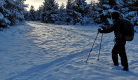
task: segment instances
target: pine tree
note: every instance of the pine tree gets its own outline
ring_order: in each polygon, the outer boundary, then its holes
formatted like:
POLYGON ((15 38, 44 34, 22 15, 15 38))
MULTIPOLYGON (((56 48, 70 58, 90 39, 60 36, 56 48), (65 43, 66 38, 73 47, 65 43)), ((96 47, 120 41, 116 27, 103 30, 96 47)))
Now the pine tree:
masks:
POLYGON ((31 5, 30 10, 30 14, 31 20, 35 21, 35 10, 33 5, 31 5))
POLYGON ((25 3, 23 2, 27 0, 19 0, 19 1, 21 5, 23 4, 25 3))
POLYGON ((79 22, 81 22, 82 25, 84 25, 86 20, 84 20, 84 18, 88 12, 89 10, 89 5, 87 5, 86 0, 75 0, 74 5, 75 3, 74 7, 73 18, 73 23, 75 23, 75 24, 79 22), (77 17, 76 18, 76 16, 77 16, 77 17))
POLYGON ((69 24, 72 19, 70 18, 72 18, 73 8, 73 4, 72 0, 68 0, 66 7, 66 15, 67 13, 66 20, 67 24, 69 24))
POLYGON ((25 0, 1 0, 0 3, 0 18, 1 16, 0 21, 1 22, 0 25, 2 25, 6 27, 10 25, 14 25, 16 23, 20 21, 23 21, 24 19, 24 14, 25 12, 23 2, 25 0))
POLYGON ((31 5, 30 9, 25 15, 25 20, 30 21, 39 21, 40 19, 40 15, 43 7, 41 6, 40 5, 37 11, 36 12, 34 7, 35 6, 31 5))
POLYGON ((41 21, 44 22, 46 22, 45 18, 46 16, 47 7, 48 3, 48 0, 44 0, 42 7, 41 15, 40 18, 41 16, 41 21))
POLYGON ((66 17, 65 19, 66 15, 64 3, 62 3, 60 7, 59 18, 59 22, 64 21, 66 21, 66 17))
POLYGON ((57 13, 58 5, 55 1, 56 0, 44 0, 46 1, 42 4, 44 4, 43 7, 42 13, 41 16, 41 21, 48 23, 54 23, 56 19, 57 16, 56 15, 58 12, 57 13))
POLYGON ((116 5, 116 1, 115 3, 116 0, 109 0, 108 4, 112 7, 116 5))
POLYGON ((96 9, 96 5, 95 1, 91 1, 89 6, 89 10, 88 15, 90 17, 94 17, 96 9))
POLYGON ((0 3, 1 3, 0 6, 0 27, 2 27, 3 28, 8 26, 8 24, 9 26, 11 22, 8 20, 7 16, 11 15, 10 14, 9 10, 8 10, 5 8, 7 3, 6 2, 5 0, 1 0, 0 3))
POLYGON ((67 2, 66 9, 72 9, 73 5, 72 0, 68 0, 67 2))
POLYGON ((103 6, 101 5, 106 4, 108 3, 108 0, 98 0, 99 2, 99 6, 103 6))
POLYGON ((135 4, 133 5, 137 7, 138 7, 138 0, 136 0, 135 4))
POLYGON ((23 1, 26 1, 24 0, 12 0, 15 2, 16 6, 15 5, 12 15, 13 13, 15 17, 15 21, 14 22, 13 20, 14 24, 20 21, 24 21, 24 13, 26 13, 25 9, 24 11, 24 6, 25 6, 23 1))
POLYGON ((28 11, 23 15, 25 16, 25 20, 30 21, 32 20, 32 15, 31 17, 30 11, 28 11))
POLYGON ((35 17, 37 21, 41 19, 41 13, 43 8, 42 4, 41 6, 39 6, 38 10, 36 12, 35 17))
POLYGON ((64 10, 64 6, 65 7, 63 2, 60 7, 60 10, 64 10))
POLYGON ((89 8, 86 2, 86 0, 75 0, 76 7, 75 11, 76 11, 82 14, 82 17, 84 17, 84 15, 88 12, 89 8))

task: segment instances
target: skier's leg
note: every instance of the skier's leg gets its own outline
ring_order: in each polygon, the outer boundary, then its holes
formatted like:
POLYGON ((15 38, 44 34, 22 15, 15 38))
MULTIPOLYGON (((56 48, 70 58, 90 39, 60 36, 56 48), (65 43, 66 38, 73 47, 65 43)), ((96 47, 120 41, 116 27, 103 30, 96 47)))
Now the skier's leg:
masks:
POLYGON ((118 52, 117 45, 115 44, 113 49, 112 50, 112 59, 115 66, 118 66, 119 65, 118 60, 118 52))
POLYGON ((122 40, 119 45, 120 46, 117 46, 119 50, 119 54, 121 59, 121 63, 124 68, 127 69, 128 69, 128 62, 126 53, 125 48, 126 41, 124 40, 122 40))

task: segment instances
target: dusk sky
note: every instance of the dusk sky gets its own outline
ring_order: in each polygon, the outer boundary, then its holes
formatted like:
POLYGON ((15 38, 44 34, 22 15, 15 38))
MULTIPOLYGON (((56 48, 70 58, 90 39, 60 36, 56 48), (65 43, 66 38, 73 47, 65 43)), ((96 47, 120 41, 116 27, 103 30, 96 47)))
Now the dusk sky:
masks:
MULTIPOLYGON (((32 5, 36 8, 34 9, 37 10, 39 6, 43 4, 44 0, 26 0, 25 4, 29 4, 29 7, 32 5)), ((60 6, 63 2, 66 6, 67 1, 68 0, 55 0, 59 5, 60 6)), ((89 4, 91 1, 95 1, 95 2, 99 0, 87 0, 85 1, 89 4)), ((27 8, 27 10, 31 9, 29 8, 27 8)))

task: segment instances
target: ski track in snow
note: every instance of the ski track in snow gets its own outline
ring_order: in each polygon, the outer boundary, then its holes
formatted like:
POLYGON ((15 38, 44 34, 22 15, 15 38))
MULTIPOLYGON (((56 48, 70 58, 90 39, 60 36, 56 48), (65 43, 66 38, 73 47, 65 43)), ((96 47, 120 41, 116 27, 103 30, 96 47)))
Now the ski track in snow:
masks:
MULTIPOLYGON (((137 53, 138 43, 137 44, 138 39, 136 38, 131 42, 127 42, 126 49, 127 54, 128 56, 128 60, 130 68, 129 67, 130 71, 126 72, 121 70, 122 69, 121 65, 118 67, 114 67, 112 63, 111 55, 111 51, 114 44, 113 39, 114 38, 113 33, 108 34, 104 34, 103 39, 101 52, 99 61, 97 61, 99 49, 100 44, 101 34, 99 34, 92 52, 89 58, 88 63, 85 63, 97 33, 97 31, 98 25, 88 26, 80 26, 60 25, 48 24, 37 22, 27 21, 29 22, 19 24, 8 29, 6 29, 2 32, 0 32, 0 45, 1 43, 0 50, 0 76, 1 80, 125 80, 137 80, 138 78, 138 57, 137 53)), ((138 37, 137 33, 134 37, 138 37)))

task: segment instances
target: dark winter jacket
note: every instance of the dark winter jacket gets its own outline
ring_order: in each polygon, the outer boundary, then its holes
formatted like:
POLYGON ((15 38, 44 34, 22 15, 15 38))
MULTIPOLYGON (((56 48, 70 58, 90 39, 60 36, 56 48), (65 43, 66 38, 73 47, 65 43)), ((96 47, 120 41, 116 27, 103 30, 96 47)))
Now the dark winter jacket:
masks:
POLYGON ((114 31, 115 36, 117 37, 119 35, 120 37, 120 33, 122 36, 124 33, 124 28, 123 19, 118 19, 113 22, 114 23, 113 26, 112 26, 109 28, 104 30, 98 31, 101 33, 109 33, 113 31, 114 31))

